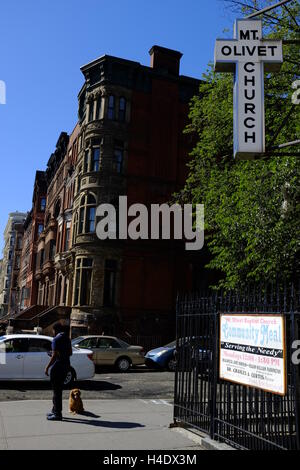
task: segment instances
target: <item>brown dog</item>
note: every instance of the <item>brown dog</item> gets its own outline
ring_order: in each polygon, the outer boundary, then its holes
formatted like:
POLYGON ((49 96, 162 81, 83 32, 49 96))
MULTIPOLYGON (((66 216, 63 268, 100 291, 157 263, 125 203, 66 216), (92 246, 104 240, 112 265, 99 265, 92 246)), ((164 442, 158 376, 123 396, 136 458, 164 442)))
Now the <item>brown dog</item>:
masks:
POLYGON ((84 412, 83 402, 82 401, 81 397, 81 393, 79 389, 75 389, 71 390, 69 398, 69 412, 75 414, 79 414, 84 412))

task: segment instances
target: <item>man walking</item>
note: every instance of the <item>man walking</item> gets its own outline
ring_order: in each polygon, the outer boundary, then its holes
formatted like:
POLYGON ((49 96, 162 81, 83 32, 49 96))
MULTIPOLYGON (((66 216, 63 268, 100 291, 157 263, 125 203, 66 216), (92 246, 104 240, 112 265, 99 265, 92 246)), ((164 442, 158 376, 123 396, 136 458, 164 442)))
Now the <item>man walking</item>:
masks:
POLYGON ((45 370, 45 373, 48 377, 50 368, 51 366, 50 377, 53 393, 53 407, 52 412, 47 415, 47 419, 53 421, 62 421, 62 397, 64 382, 66 378, 67 374, 70 369, 70 357, 72 354, 72 347, 68 332, 69 332, 69 328, 57 322, 53 327, 54 336, 55 336, 52 342, 52 356, 50 361, 45 370))

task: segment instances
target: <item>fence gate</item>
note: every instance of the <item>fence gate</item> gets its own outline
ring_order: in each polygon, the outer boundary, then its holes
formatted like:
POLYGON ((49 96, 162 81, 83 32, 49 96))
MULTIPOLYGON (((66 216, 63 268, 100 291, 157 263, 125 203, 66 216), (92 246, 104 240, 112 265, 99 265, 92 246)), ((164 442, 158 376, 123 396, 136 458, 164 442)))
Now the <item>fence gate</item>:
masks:
POLYGON ((265 450, 300 449, 299 436, 300 391, 299 386, 299 366, 291 364, 291 356, 293 352, 292 343, 299 338, 300 300, 300 293, 292 287, 288 289, 270 286, 243 293, 229 293, 225 296, 218 294, 207 296, 196 295, 179 298, 177 302, 177 367, 175 379, 174 422, 208 433, 212 438, 229 444, 240 449, 265 450), (284 315, 285 323, 287 352, 286 357, 287 379, 287 391, 285 397, 258 389, 237 384, 219 379, 219 323, 220 313, 231 313, 248 313, 279 314, 284 315))

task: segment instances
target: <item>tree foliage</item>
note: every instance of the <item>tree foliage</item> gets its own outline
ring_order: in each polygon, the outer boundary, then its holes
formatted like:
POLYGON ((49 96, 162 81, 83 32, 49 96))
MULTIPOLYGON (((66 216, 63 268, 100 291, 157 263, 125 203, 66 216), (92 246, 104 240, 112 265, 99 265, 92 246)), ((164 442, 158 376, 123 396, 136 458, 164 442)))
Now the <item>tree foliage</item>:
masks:
MULTIPOLYGON (((190 171, 184 190, 175 196, 178 201, 183 202, 203 203, 205 207, 205 231, 206 242, 211 254, 211 260, 207 268, 218 270, 222 275, 221 285, 228 287, 235 287, 246 283, 251 280, 289 279, 298 275, 300 268, 300 181, 300 156, 284 156, 288 152, 296 152, 295 146, 276 151, 282 156, 275 156, 253 161, 233 161, 233 77, 229 74, 215 74, 211 64, 199 89, 199 95, 193 98, 190 110, 190 122, 185 132, 197 134, 197 143, 191 155, 190 171)), ((284 63, 280 72, 265 75, 266 148, 299 139, 300 127, 299 106, 292 104, 291 97, 293 92, 292 84, 299 76, 299 44, 284 44, 284 63)), ((279 38, 291 41, 299 38, 299 5, 297 1, 288 3, 288 11, 283 7, 274 10, 264 17, 264 33, 266 37, 279 38)), ((227 5, 240 9, 239 16, 252 12, 254 8, 249 8, 242 2, 230 0, 227 5)), ((270 1, 260 1, 250 5, 260 9, 267 5, 270 1)))

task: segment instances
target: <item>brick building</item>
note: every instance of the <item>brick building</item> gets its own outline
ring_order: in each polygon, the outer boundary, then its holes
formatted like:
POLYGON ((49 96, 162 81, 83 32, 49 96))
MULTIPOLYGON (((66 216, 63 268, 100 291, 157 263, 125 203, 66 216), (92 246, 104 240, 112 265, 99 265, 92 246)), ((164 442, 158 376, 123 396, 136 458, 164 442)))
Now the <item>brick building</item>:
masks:
POLYGON ((1 316, 5 316, 9 312, 13 313, 17 311, 18 305, 18 279, 20 268, 23 233, 24 231, 23 224, 27 214, 19 212, 14 212, 9 214, 9 218, 4 233, 4 244, 2 266, 0 278, 0 308, 1 316))
POLYGON ((173 193, 183 187, 187 174, 188 154, 192 147, 190 138, 182 133, 187 121, 189 100, 198 92, 199 80, 179 75, 181 53, 157 46, 150 50, 150 67, 131 61, 105 55, 81 68, 85 81, 79 93, 79 120, 71 136, 62 133, 49 160, 46 172, 38 172, 34 192, 33 207, 26 221, 19 286, 21 294, 19 319, 27 317, 32 324, 46 327, 62 315, 70 317, 73 335, 101 332, 124 334, 173 336, 175 324, 175 301, 178 290, 187 290, 192 286, 193 268, 200 254, 185 251, 183 242, 152 240, 99 240, 96 235, 96 207, 103 203, 117 204, 119 196, 127 196, 128 204, 141 203, 146 205, 169 202, 173 193), (30 309, 36 314, 29 316, 30 309))

